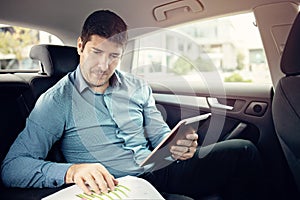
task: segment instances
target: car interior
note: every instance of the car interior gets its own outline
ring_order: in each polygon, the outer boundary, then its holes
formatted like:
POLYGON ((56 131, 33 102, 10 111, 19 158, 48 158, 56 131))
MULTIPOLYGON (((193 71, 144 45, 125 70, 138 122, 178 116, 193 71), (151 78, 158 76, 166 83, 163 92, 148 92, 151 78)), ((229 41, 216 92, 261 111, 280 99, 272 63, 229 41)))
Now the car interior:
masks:
MULTIPOLYGON (((232 0, 228 1, 206 0, 161 0, 145 1, 129 0, 125 2, 116 0, 87 1, 73 0, 61 0, 43 1, 26 0, 21 2, 16 0, 3 0, 0 7, 0 30, 2 24, 14 26, 19 26, 46 31, 58 37, 64 44, 35 44, 30 46, 29 55, 30 59, 39 63, 39 69, 0 69, 0 160, 2 161, 15 139, 25 126, 26 120, 39 96, 67 74, 77 68, 79 61, 76 47, 76 43, 83 22, 87 15, 97 9, 109 9, 116 12, 128 23, 129 31, 129 42, 120 69, 130 73, 138 74, 143 72, 142 77, 146 78, 152 89, 156 104, 170 128, 174 127, 181 119, 205 113, 212 113, 211 118, 200 123, 197 133, 199 146, 204 146, 218 142, 237 138, 249 140, 255 144, 261 153, 265 169, 266 181, 270 190, 269 199, 300 199, 300 193, 300 87, 300 59, 297 55, 300 51, 300 27, 299 0, 250 0, 244 1, 232 0), (268 66, 267 71, 270 75, 270 84, 259 84, 232 82, 223 82, 221 76, 214 71, 205 73, 197 71, 197 76, 188 76, 177 78, 167 74, 160 75, 163 71, 160 65, 155 65, 155 56, 135 57, 135 51, 143 51, 142 44, 150 34, 165 30, 164 34, 174 30, 180 25, 185 25, 197 21, 202 21, 226 17, 251 12, 255 19, 252 24, 257 30, 259 34, 268 66), (146 60, 139 62, 137 69, 132 67, 134 62, 141 57, 146 60), (146 58, 154 65, 149 68, 146 58), (151 73, 145 74, 146 69, 151 73)), ((0 179, 0 199, 40 199, 68 186, 56 188, 5 188, 0 179)), ((46 159, 55 162, 65 162, 59 148, 59 142, 53 146, 46 159)), ((164 194, 165 199, 190 199, 189 197, 173 194, 164 194)), ((172 54, 164 65, 170 61, 177 52, 161 52, 160 46, 152 49, 159 49, 159 54, 172 54)), ((178 40, 191 40, 188 35, 180 35, 178 40)), ((189 49, 192 56, 194 39, 191 46, 181 46, 189 49)), ((217 199, 219 194, 212 194, 206 199, 217 199)), ((235 29, 244 28, 241 21, 235 29)), ((218 43, 214 43, 210 46, 219 48, 218 43)), ((223 21, 220 26, 228 26, 223 21)), ((230 45, 225 46, 230 50, 230 45)), ((2 53, 0 49, 0 61, 2 53)), ((205 54, 209 56, 214 54, 205 54)))

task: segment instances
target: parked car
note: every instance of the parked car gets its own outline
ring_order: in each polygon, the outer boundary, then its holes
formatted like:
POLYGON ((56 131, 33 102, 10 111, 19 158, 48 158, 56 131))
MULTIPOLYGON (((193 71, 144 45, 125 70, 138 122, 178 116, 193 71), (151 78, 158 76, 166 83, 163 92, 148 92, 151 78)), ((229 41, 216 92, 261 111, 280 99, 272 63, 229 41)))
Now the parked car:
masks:
MULTIPOLYGON (((299 135, 299 88, 296 81, 285 87, 283 79, 286 75, 290 77, 299 74, 299 69, 295 45, 300 40, 294 35, 288 37, 292 26, 299 12, 300 0, 251 0, 243 1, 233 0, 229 1, 207 0, 161 0, 145 1, 131 0, 123 1, 113 0, 91 1, 69 0, 35 1, 2 0, 0 8, 0 97, 0 158, 2 162, 14 140, 24 127, 26 119, 40 94, 47 90, 63 76, 78 65, 78 57, 75 47, 83 21, 95 9, 109 9, 119 14, 129 26, 129 41, 119 69, 131 73, 148 81, 153 91, 157 107, 170 127, 174 127, 181 119, 204 113, 212 112, 212 117, 200 125, 198 132, 199 144, 203 146, 222 141, 238 138, 252 141, 261 152, 270 193, 270 199, 296 199, 300 198, 299 135), (57 57, 58 63, 51 63, 37 58, 33 54, 29 60, 30 48, 40 44, 49 44, 49 55, 57 57), (47 65, 67 65, 71 67, 53 72, 47 65), (14 58, 13 68, 7 60, 8 55, 14 58), (285 49, 286 41, 290 42, 289 51, 285 49), (280 104, 285 100, 288 104, 280 104), (296 68, 291 67, 295 63, 296 68), (289 98, 293 98, 289 103, 289 98)), ((37 189, 6 188, 1 183, 0 192, 1 199, 39 199, 58 190, 49 188, 37 189)), ((58 150, 54 148, 48 156, 48 160, 60 160, 55 153, 58 150)), ((296 31, 300 26, 295 24, 295 33, 300 39, 300 34, 296 31)))

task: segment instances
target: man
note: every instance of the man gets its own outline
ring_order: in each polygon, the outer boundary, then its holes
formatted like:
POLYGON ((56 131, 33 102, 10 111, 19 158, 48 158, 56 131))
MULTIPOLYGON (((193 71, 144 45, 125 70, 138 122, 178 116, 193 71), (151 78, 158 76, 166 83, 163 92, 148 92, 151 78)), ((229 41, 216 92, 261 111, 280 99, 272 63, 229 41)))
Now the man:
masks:
POLYGON ((256 148, 252 143, 244 141, 232 141, 216 144, 212 151, 205 157, 200 159, 196 152, 198 135, 194 132, 187 133, 186 138, 178 141, 170 150, 174 159, 179 161, 156 171, 138 166, 150 153, 148 142, 154 147, 171 131, 163 120, 160 113, 156 108, 150 87, 143 81, 133 76, 116 70, 122 56, 127 40, 127 25, 119 16, 112 12, 105 10, 93 12, 87 19, 83 26, 81 35, 78 39, 77 46, 80 62, 77 69, 63 78, 39 98, 27 121, 26 126, 15 141, 3 162, 1 172, 4 185, 12 187, 56 187, 68 183, 75 183, 87 194, 91 193, 89 187, 97 193, 106 192, 113 189, 118 183, 115 177, 130 175, 138 176, 148 180, 161 192, 178 193, 197 198, 203 195, 216 192, 223 192, 231 197, 233 191, 227 189, 226 184, 234 185, 237 194, 244 194, 248 183, 253 183, 259 166, 259 159, 256 148), (61 141, 61 149, 67 163, 59 163, 49 162, 44 160, 53 144, 59 140, 61 141))

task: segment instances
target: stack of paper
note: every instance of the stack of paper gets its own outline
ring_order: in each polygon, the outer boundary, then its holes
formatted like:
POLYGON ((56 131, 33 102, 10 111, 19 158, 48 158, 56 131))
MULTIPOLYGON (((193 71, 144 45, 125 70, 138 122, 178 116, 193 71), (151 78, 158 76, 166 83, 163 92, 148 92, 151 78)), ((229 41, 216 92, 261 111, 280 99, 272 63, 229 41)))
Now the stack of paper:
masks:
POLYGON ((101 195, 95 194, 90 195, 84 194, 80 188, 76 185, 71 186, 67 188, 61 190, 51 195, 42 199, 45 200, 115 200, 120 199, 124 200, 129 199, 141 199, 162 200, 164 199, 160 194, 150 183, 143 179, 136 177, 130 176, 126 176, 118 179, 119 183, 115 190, 107 193, 102 193, 101 195))

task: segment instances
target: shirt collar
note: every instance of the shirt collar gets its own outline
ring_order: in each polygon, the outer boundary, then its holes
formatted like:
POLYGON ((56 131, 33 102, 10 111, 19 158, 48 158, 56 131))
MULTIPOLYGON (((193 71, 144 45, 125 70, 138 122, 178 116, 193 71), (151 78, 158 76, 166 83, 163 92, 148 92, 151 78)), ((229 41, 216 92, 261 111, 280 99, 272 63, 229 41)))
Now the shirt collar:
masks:
MULTIPOLYGON (((83 77, 80 68, 79 64, 74 73, 74 84, 78 91, 81 93, 87 89, 89 89, 89 86, 83 77)), ((109 87, 116 87, 122 84, 121 77, 120 78, 121 74, 120 71, 116 70, 112 76, 109 81, 110 82, 109 87)))

